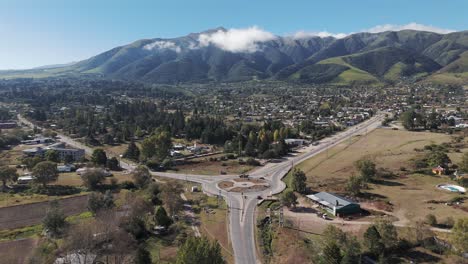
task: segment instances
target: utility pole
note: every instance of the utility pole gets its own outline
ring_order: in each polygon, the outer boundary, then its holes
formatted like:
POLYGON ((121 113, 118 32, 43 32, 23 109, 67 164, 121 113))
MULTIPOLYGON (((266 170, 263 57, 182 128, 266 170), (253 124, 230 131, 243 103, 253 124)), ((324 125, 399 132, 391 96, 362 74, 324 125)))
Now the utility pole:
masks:
POLYGON ((217 207, 219 208, 220 205, 220 201, 222 197, 221 194, 221 190, 219 190, 219 192, 217 202, 217 207))

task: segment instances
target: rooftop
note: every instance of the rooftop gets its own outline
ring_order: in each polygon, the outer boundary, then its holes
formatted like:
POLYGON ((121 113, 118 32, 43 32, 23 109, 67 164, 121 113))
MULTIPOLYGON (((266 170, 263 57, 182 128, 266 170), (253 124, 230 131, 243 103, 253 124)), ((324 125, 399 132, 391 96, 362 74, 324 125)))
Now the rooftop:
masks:
POLYGON ((350 204, 356 204, 356 202, 350 200, 335 194, 330 193, 326 192, 322 192, 314 194, 310 195, 307 195, 307 197, 326 206, 331 207, 341 208, 346 206, 350 204))

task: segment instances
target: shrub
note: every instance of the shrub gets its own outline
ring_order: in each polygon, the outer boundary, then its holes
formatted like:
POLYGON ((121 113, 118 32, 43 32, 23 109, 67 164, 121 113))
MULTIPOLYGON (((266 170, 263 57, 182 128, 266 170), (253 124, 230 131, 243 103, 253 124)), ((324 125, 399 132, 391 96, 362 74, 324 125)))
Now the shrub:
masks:
POLYGON ((429 215, 426 215, 425 219, 425 223, 431 226, 436 226, 437 224, 437 220, 435 216, 436 215, 431 214, 427 214, 429 215))
POLYGON ((260 162, 257 160, 253 158, 248 158, 245 163, 248 165, 253 166, 260 166, 260 162))

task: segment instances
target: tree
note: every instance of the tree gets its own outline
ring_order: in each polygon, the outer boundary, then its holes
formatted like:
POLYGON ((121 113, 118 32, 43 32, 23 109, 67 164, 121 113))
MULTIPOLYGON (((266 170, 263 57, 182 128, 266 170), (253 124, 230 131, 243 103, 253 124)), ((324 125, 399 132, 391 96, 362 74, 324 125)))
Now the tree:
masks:
POLYGON ((108 159, 106 165, 106 167, 110 170, 116 171, 121 169, 120 168, 120 167, 118 159, 115 157, 111 157, 113 158, 108 159))
POLYGON ((177 184, 167 184, 163 185, 160 196, 161 199, 170 216, 174 216, 175 215, 182 209, 183 205, 183 201, 181 197, 180 198, 180 193, 184 191, 181 185, 176 183, 177 184))
POLYGON ((50 203, 49 207, 46 212, 45 216, 42 221, 44 228, 54 236, 60 235, 66 225, 65 215, 64 214, 60 208, 58 202, 55 200, 50 203))
POLYGON ((151 175, 148 169, 144 166, 139 166, 133 171, 132 176, 133 179, 137 187, 142 189, 146 187, 150 182, 151 184, 151 175))
POLYGON ((295 191, 303 194, 306 192, 307 188, 306 182, 307 178, 304 172, 301 170, 297 168, 294 168, 293 172, 292 170, 291 188, 295 191))
POLYGON ((140 245, 137 249, 135 254, 134 261, 135 264, 145 264, 152 263, 152 261, 150 253, 143 245, 140 245))
POLYGON ((59 153, 55 150, 47 150, 45 153, 45 158, 48 162, 49 161, 57 163, 61 161, 60 160, 59 153))
POLYGON ((138 161, 140 156, 140 151, 138 147, 137 146, 134 141, 131 141, 127 149, 123 155, 123 157, 134 161, 138 161))
POLYGON ((384 249, 384 245, 381 241, 381 237, 375 225, 371 225, 366 231, 364 234, 364 245, 366 246, 370 253, 374 255, 374 256, 378 256, 384 249))
POLYGON ((178 249, 177 255, 176 264, 182 264, 203 263, 218 264, 222 264, 226 263, 222 256, 221 251, 221 247, 217 241, 211 242, 205 237, 189 237, 182 246, 178 249))
POLYGON ((92 190, 96 189, 98 185, 102 183, 104 180, 106 176, 105 172, 101 169, 87 169, 81 176, 84 185, 88 188, 92 190))
POLYGON ((286 190, 281 196, 281 202, 289 208, 294 207, 296 206, 297 202, 297 197, 292 190, 286 190))
POLYGON ((146 138, 141 142, 141 155, 144 160, 151 159, 154 155, 155 157, 156 152, 155 137, 153 136, 146 138))
POLYGON ((361 253, 361 246, 356 237, 351 236, 344 232, 340 229, 333 225, 328 225, 326 229, 324 230, 323 235, 323 242, 324 246, 322 250, 323 256, 326 248, 334 243, 341 249, 340 253, 342 256, 341 264, 358 264, 360 259, 359 257, 361 253))
POLYGON ((172 148, 172 141, 171 136, 169 132, 165 130, 157 132, 155 140, 156 146, 156 157, 160 160, 164 160, 169 154, 170 149, 172 148))
POLYGON ((99 211, 103 210, 107 210, 112 209, 115 205, 112 194, 108 189, 105 194, 105 195, 100 194, 102 193, 93 192, 88 195, 88 210, 94 214, 95 216, 99 211))
POLYGON ((451 161, 447 154, 444 152, 440 150, 434 150, 436 151, 432 151, 426 156, 427 162, 427 164, 432 167, 440 166, 445 167, 449 163, 451 163, 451 161))
POLYGON ((91 159, 94 164, 101 166, 106 166, 107 161, 107 157, 106 152, 102 149, 95 149, 92 154, 91 159))
POLYGON ((32 173, 35 177, 35 181, 42 184, 44 188, 49 182, 50 182, 56 179, 58 175, 57 169, 57 165, 55 163, 48 161, 43 161, 34 166, 32 173))
POLYGON ((18 173, 17 173, 15 168, 10 167, 6 166, 1 166, 0 169, 0 181, 2 181, 2 189, 5 190, 6 190, 6 186, 7 182, 9 182, 16 181, 18 177, 18 173))
POLYGON ((156 209, 154 218, 156 225, 165 226, 163 227, 168 227, 172 224, 172 220, 171 219, 167 214, 166 210, 162 206, 158 206, 156 209))
POLYGON ((357 161, 356 161, 355 165, 360 172, 361 177, 364 182, 368 182, 372 181, 376 174, 376 166, 374 162, 368 159, 361 159, 357 161))
POLYGON ((147 194, 148 192, 149 199, 153 205, 161 205, 162 203, 159 197, 161 191, 160 190, 158 184, 154 183, 152 183, 148 186, 147 190, 147 194))
POLYGON ((376 222, 376 227, 381 237, 381 241, 387 250, 390 250, 395 249, 398 244, 398 237, 396 229, 394 225, 388 220, 380 220, 376 222))
POLYGON ((342 259, 342 257, 340 249, 336 243, 334 242, 328 242, 325 246, 323 250, 323 253, 322 258, 324 263, 331 264, 340 264, 342 259))
POLYGON ((462 253, 467 252, 468 252, 468 218, 462 218, 457 221, 452 229, 452 233, 450 239, 453 245, 455 250, 462 253))
POLYGON ((355 176, 354 175, 349 178, 345 187, 346 191, 354 196, 356 196, 360 194, 363 186, 362 179, 361 177, 355 176))

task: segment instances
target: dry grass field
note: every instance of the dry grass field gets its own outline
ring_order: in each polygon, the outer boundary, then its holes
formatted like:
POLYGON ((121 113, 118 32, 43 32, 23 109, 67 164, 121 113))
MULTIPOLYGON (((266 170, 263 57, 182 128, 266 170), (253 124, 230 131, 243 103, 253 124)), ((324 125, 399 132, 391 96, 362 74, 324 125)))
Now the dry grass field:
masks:
POLYGON ((225 155, 223 153, 218 155, 213 155, 208 157, 196 158, 188 161, 188 163, 186 164, 176 166, 177 172, 182 173, 194 174, 207 175, 219 175, 223 172, 227 174, 241 174, 249 171, 256 167, 248 165, 240 165, 237 159, 224 161, 210 161, 210 158, 219 158, 225 155))
MULTIPOLYGON (((432 176, 407 173, 400 171, 402 167, 409 169, 412 167, 412 159, 422 154, 416 151, 415 148, 422 149, 425 145, 442 143, 451 141, 452 137, 448 135, 442 134, 384 129, 378 129, 367 135, 355 138, 350 142, 345 142, 333 148, 326 153, 322 153, 299 165, 305 172, 308 178, 308 183, 314 191, 321 191, 342 192, 347 179, 352 175, 358 174, 354 166, 354 162, 364 157, 372 159, 376 164, 378 168, 384 168, 401 175, 397 179, 386 181, 381 184, 371 184, 367 192, 375 194, 380 200, 389 201, 393 206, 393 213, 403 222, 413 221, 424 218, 429 213, 436 215, 438 219, 443 220, 449 215, 456 219, 467 215, 465 211, 448 206, 443 203, 439 204, 426 203, 430 200, 447 201, 457 196, 456 194, 439 190, 435 187, 438 183, 452 182, 447 176, 432 176)), ((449 153, 455 163, 460 159, 461 153, 449 153)))

